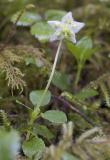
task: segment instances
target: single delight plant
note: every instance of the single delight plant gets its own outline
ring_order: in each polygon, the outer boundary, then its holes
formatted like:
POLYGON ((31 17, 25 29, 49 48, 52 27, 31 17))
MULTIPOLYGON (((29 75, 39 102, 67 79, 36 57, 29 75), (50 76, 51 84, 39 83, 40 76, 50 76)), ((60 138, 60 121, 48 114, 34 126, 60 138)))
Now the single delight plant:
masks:
POLYGON ((36 107, 36 108, 32 113, 30 124, 31 125, 33 124, 34 120, 35 120, 38 113, 39 111, 40 113, 40 109, 39 109, 42 104, 42 103, 47 92, 50 86, 53 76, 54 75, 57 62, 59 56, 62 43, 63 40, 68 40, 72 42, 72 43, 76 43, 76 36, 75 34, 79 32, 84 26, 85 24, 80 22, 74 21, 73 17, 72 16, 72 12, 68 12, 61 20, 62 21, 48 21, 48 23, 55 31, 50 37, 50 42, 52 42, 58 40, 59 40, 59 44, 58 47, 54 61, 52 68, 52 70, 47 84, 41 97, 40 104, 39 102, 39 106, 36 107))

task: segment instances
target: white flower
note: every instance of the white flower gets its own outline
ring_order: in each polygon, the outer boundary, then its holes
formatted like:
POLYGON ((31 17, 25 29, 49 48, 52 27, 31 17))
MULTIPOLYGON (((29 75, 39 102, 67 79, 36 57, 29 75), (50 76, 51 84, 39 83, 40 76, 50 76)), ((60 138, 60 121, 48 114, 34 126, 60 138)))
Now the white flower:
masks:
POLYGON ((77 43, 76 42, 75 34, 79 32, 84 26, 85 24, 80 22, 74 21, 73 17, 72 16, 72 12, 68 12, 61 20, 62 21, 48 21, 48 24, 52 26, 51 27, 55 30, 54 34, 50 37, 50 41, 60 40, 63 39, 67 39, 73 42, 73 43, 77 43))

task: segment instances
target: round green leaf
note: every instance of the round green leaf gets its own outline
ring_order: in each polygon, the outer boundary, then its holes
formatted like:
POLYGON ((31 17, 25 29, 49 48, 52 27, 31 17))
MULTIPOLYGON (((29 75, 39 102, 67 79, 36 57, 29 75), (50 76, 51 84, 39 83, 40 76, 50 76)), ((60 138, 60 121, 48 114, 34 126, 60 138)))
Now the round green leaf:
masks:
MULTIPOLYGON (((33 24, 35 22, 41 20, 41 16, 35 13, 31 12, 24 12, 17 23, 17 26, 29 26, 33 24)), ((17 12, 12 18, 11 21, 15 23, 16 20, 20 13, 21 12, 17 12)))
POLYGON ((64 91, 64 90, 68 90, 69 88, 69 87, 68 83, 69 85, 68 80, 68 76, 66 74, 56 71, 54 74, 52 81, 52 83, 60 89, 64 91))
POLYGON ((70 42, 66 42, 66 44, 68 49, 76 59, 79 64, 80 60, 82 64, 83 63, 84 64, 86 60, 87 60, 94 54, 97 49, 98 48, 93 48, 92 40, 90 38, 86 36, 87 37, 84 37, 80 40, 78 41, 76 45, 75 45, 70 42))
POLYGON ((45 18, 48 20, 61 20, 61 18, 68 12, 61 10, 49 9, 51 10, 47 10, 45 14, 45 18))
POLYGON ((31 27, 31 34, 33 35, 41 41, 44 42, 48 41, 50 37, 53 33, 53 31, 52 27, 51 27, 45 22, 39 22, 35 24, 31 27))
POLYGON ((37 124, 34 128, 33 131, 36 135, 39 135, 49 140, 53 138, 55 136, 53 134, 46 126, 37 124))
POLYGON ((93 97, 99 94, 98 93, 96 90, 90 88, 87 88, 83 89, 78 93, 74 95, 79 99, 84 100, 88 98, 93 97))
POLYGON ((24 141, 23 145, 22 146, 23 151, 26 156, 30 158, 34 157, 38 158, 39 157, 40 158, 42 154, 43 150, 44 152, 45 145, 42 139, 38 138, 39 137, 35 137, 27 141, 24 141))
POLYGON ((46 112, 42 114, 42 118, 43 118, 53 123, 60 124, 67 122, 67 118, 65 113, 61 111, 55 110, 49 110, 51 111, 46 111, 46 112))
MULTIPOLYGON (((36 91, 32 91, 30 94, 30 100, 35 107, 36 105, 39 106, 41 102, 41 98, 44 92, 44 90, 34 90, 36 91)), ((47 91, 43 99, 41 106, 45 106, 46 105, 50 102, 51 96, 51 95, 50 91, 47 91)))

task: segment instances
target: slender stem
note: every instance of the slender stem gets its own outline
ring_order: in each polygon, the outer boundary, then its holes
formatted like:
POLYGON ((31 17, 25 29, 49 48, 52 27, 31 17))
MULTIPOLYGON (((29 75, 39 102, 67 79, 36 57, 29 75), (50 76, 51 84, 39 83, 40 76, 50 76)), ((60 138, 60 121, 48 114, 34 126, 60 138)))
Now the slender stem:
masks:
MULTIPOLYGON (((41 99, 38 106, 34 109, 31 115, 30 122, 29 120, 29 125, 31 128, 35 120, 39 115, 40 113, 40 109, 39 109, 42 104, 42 100, 43 101, 46 94, 50 86, 52 79, 54 75, 56 66, 58 59, 61 47, 62 43, 62 41, 61 39, 56 53, 56 54, 52 69, 48 82, 43 93, 41 97, 41 99)), ((29 137, 29 133, 28 131, 28 136, 26 137, 29 137)))
MULTIPOLYGON (((56 65, 58 60, 59 55, 62 43, 62 41, 61 39, 56 53, 56 54, 54 62, 52 69, 52 71, 49 78, 48 82, 45 89, 44 93, 46 93, 50 85, 53 78, 53 76, 55 72, 56 65)), ((43 96, 42 95, 42 97, 43 97, 43 96)))
POLYGON ((82 65, 80 64, 78 64, 78 67, 76 76, 75 83, 75 88, 77 86, 80 79, 80 77, 82 69, 82 65))

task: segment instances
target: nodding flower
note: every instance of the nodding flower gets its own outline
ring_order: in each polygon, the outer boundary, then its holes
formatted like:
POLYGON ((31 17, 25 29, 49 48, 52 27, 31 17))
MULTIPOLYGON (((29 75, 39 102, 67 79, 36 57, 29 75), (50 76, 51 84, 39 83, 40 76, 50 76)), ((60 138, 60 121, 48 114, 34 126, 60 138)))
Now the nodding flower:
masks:
POLYGON ((48 21, 48 23, 55 31, 53 34, 52 36, 51 34, 50 41, 61 40, 65 39, 69 40, 74 43, 76 43, 76 39, 75 34, 79 32, 84 26, 85 24, 81 22, 74 21, 73 17, 72 16, 72 12, 68 12, 61 20, 62 21, 53 21, 55 20, 51 21, 48 21))

